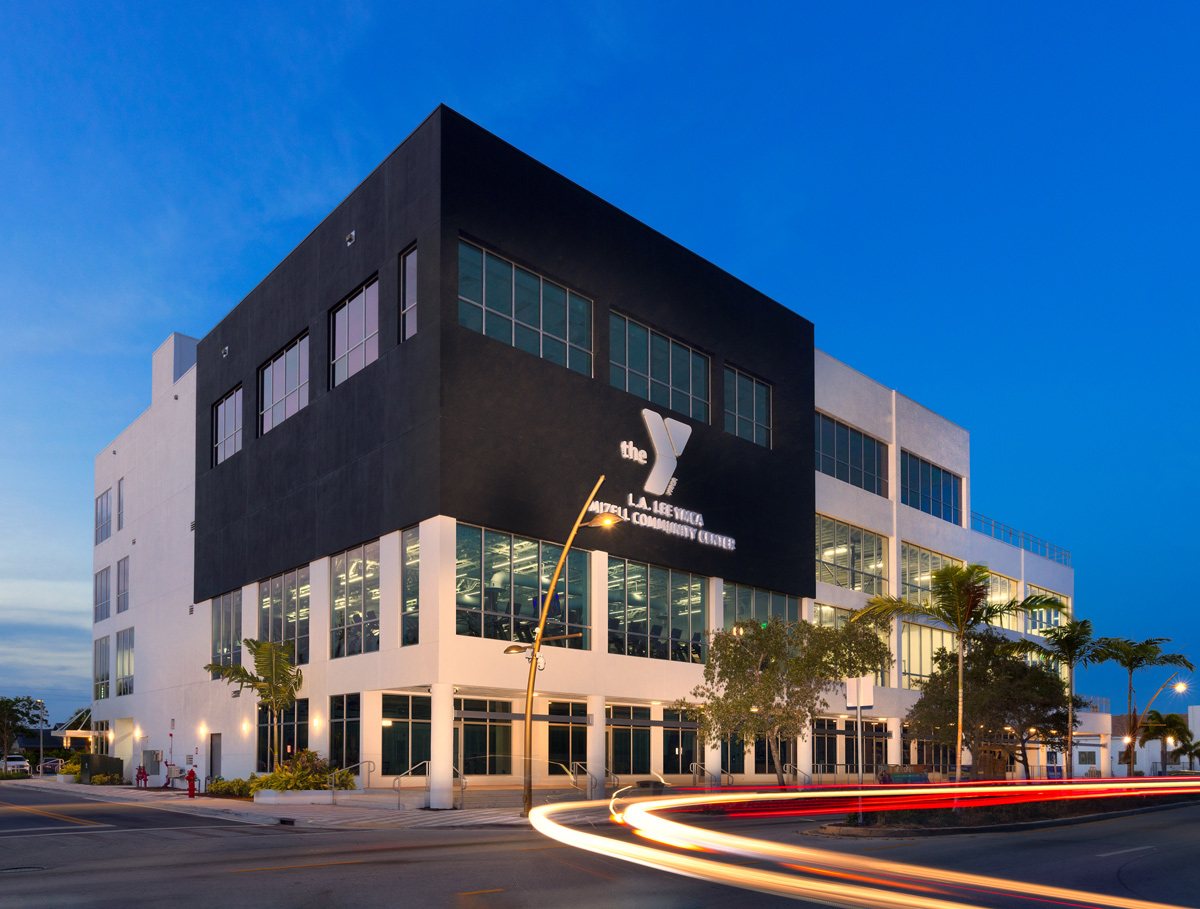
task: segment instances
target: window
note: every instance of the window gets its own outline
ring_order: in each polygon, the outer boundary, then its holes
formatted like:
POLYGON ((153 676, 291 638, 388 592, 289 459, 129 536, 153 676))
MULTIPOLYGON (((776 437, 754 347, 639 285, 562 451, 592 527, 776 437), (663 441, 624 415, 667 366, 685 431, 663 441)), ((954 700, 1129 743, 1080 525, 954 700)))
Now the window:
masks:
POLYGON ((400 775, 412 769, 414 775, 426 776, 426 768, 417 766, 430 759, 431 723, 431 698, 427 696, 382 694, 382 775, 400 775))
POLYGON ((545 646, 564 646, 573 649, 590 649, 588 585, 588 555, 585 550, 571 549, 553 594, 547 588, 562 551, 562 546, 460 524, 457 528, 456 628, 459 635, 532 643, 545 597, 550 597, 544 638, 577 633, 580 637, 546 642, 545 646))
MULTIPOLYGON (((846 609, 819 603, 814 603, 814 623, 819 627, 825 627, 840 629, 850 620, 854 613, 852 609, 846 609)), ((878 687, 889 687, 889 676, 881 666, 874 671, 874 684, 878 687)), ((890 647, 890 635, 887 631, 879 633, 880 639, 890 647)))
POLYGON ((333 310, 331 316, 332 356, 331 387, 337 386, 378 358, 378 281, 373 279, 333 310))
POLYGON ((94 541, 96 545, 110 537, 111 533, 111 487, 95 499, 95 536, 94 541))
POLYGON ((1096 765, 1096 751, 1080 751, 1078 754, 1078 765, 1088 765, 1092 766, 1096 765))
POLYGON ((360 737, 361 703, 360 694, 333 695, 330 700, 330 766, 341 768, 352 768, 360 762, 360 737))
POLYGON ((118 480, 117 491, 117 531, 122 530, 124 525, 124 478, 118 480))
POLYGON ((954 474, 916 456, 902 450, 900 473, 902 503, 957 525, 961 525, 961 478, 954 474))
POLYGON ((812 744, 812 773, 828 774, 837 772, 837 745, 838 739, 837 720, 826 718, 818 718, 813 721, 812 744))
POLYGON ((129 556, 118 561, 117 566, 117 587, 116 610, 117 614, 127 611, 129 607, 129 556))
POLYGON ((93 661, 93 700, 108 699, 110 691, 110 659, 109 636, 94 640, 93 661))
POLYGON ((460 324, 495 339, 588 376, 592 375, 592 302, 513 263, 460 240, 458 288, 460 324))
POLYGON ((260 435, 266 433, 305 406, 309 399, 309 378, 308 337, 307 333, 282 351, 260 370, 259 402, 260 435))
POLYGON ((94 622, 98 622, 109 617, 110 613, 110 568, 106 567, 94 575, 94 622))
POLYGON ((609 769, 614 775, 641 774, 650 774, 650 707, 610 705, 606 708, 609 731, 609 769))
POLYGON ((707 608, 708 579, 701 576, 611 557, 608 561, 608 652, 682 662, 701 663, 706 654, 707 608))
POLYGON ((511 731, 511 702, 476 699, 465 699, 455 698, 454 705, 457 719, 461 720, 461 733, 456 727, 456 737, 462 734, 461 751, 457 740, 455 752, 462 754, 463 764, 459 770, 464 776, 483 775, 511 775, 512 736, 511 731))
MULTIPOLYGON (((987 600, 988 604, 1001 605, 1006 604, 1017 598, 1017 582, 1010 578, 993 573, 989 573, 989 592, 987 600)), ((1022 631, 1024 627, 1025 617, 1021 615, 1007 615, 990 624, 996 627, 1017 631, 1022 631)))
POLYGON ((886 498, 889 496, 888 481, 888 448, 887 444, 820 413, 815 413, 814 436, 814 461, 817 471, 886 498))
POLYGON ((946 567, 962 567, 963 563, 957 559, 902 541, 900 557, 901 597, 913 603, 930 605, 932 592, 932 573, 946 567))
POLYGON ((377 540, 333 556, 331 560, 331 658, 335 658, 379 651, 379 560, 380 544, 377 540))
POLYGON ((690 347, 615 313, 610 315, 610 384, 664 407, 668 407, 705 423, 709 421, 709 358, 690 347))
MULTIPOLYGON (((223 666, 242 666, 242 639, 241 628, 242 594, 241 588, 212 599, 211 630, 211 663, 223 666)), ((213 673, 212 678, 217 679, 218 675, 213 673)))
POLYGON ((403 531, 402 538, 402 579, 401 646, 415 645, 419 643, 419 529, 414 527, 403 531))
POLYGON ((108 720, 93 720, 91 723, 91 731, 98 733, 92 740, 92 745, 94 753, 106 755, 110 754, 110 742, 109 735, 110 725, 108 720))
POLYGON ((731 367, 725 367, 725 428, 727 432, 769 448, 771 444, 771 391, 769 386, 731 367))
POLYGON ((725 772, 733 774, 743 774, 745 770, 745 757, 746 749, 744 740, 740 735, 734 734, 730 738, 721 742, 721 767, 725 772))
POLYGON ((134 628, 129 628, 116 632, 116 696, 128 695, 134 693, 134 628))
MULTIPOLYGON (((309 703, 307 699, 297 699, 292 706, 281 712, 279 719, 279 727, 281 759, 286 760, 292 757, 298 752, 308 748, 309 703)), ((271 739, 270 715, 267 707, 260 703, 257 709, 257 734, 256 769, 259 774, 269 772, 269 754, 275 749, 271 739)))
MULTIPOLYGON (((863 772, 869 775, 875 775, 880 768, 886 765, 886 747, 887 737, 886 722, 863 721, 863 747, 864 753, 863 772)), ((855 720, 845 720, 845 744, 847 769, 855 772, 858 770, 857 740, 858 732, 855 720)))
POLYGON ((218 465, 242 448, 242 388, 239 386, 214 406, 213 427, 213 465, 218 465))
POLYGON ((1046 628, 1059 627, 1063 621, 1069 621, 1071 616, 1071 598, 1047 589, 1031 584, 1026 584, 1026 596, 1040 595, 1053 597, 1063 605, 1063 612, 1057 612, 1050 610, 1038 610, 1026 615, 1026 632, 1040 635, 1046 628))
POLYGON ((403 256, 401 266, 402 295, 401 302, 401 340, 408 340, 417 332, 417 285, 418 267, 417 250, 414 248, 403 256))
POLYGON ((548 727, 548 771, 550 775, 569 775, 573 764, 577 762, 587 765, 586 741, 587 737, 586 702, 550 701, 547 712, 551 717, 548 727))
POLYGON ((692 764, 697 764, 699 771, 704 769, 704 752, 703 743, 697 740, 697 724, 688 720, 678 711, 664 708, 663 715, 664 720, 663 729, 662 764, 664 774, 692 774, 692 764))
POLYGON ((873 595, 887 594, 888 563, 887 538, 871 531, 818 514, 815 518, 816 566, 816 580, 873 595))
POLYGON ((957 652, 956 635, 951 631, 903 621, 901 644, 901 689, 918 689, 922 681, 930 676, 933 670, 933 655, 940 649, 957 652))
POLYGON ((765 590, 726 582, 723 589, 723 604, 724 630, 731 631, 738 622, 755 622, 766 623, 772 617, 776 616, 785 622, 793 623, 799 620, 799 598, 765 590))
MULTIPOLYGON (((310 590, 308 565, 259 583, 258 640, 281 643, 293 641, 295 665, 300 665, 309 663, 309 600, 310 590)), ((240 632, 234 640, 240 640, 240 632)), ((240 613, 240 591, 238 605, 240 613)))
MULTIPOLYGON (((754 745, 754 774, 775 774, 776 770, 774 758, 770 751, 768 739, 764 737, 756 737, 754 745)), ((795 742, 795 739, 780 738, 778 742, 780 763, 784 766, 794 763, 792 755, 795 742)))

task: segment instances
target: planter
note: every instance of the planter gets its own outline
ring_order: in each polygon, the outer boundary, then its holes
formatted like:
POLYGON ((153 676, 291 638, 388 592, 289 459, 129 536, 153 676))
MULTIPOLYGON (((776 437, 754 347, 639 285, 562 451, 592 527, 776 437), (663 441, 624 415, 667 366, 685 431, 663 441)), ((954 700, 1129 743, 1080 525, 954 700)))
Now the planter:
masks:
MULTIPOLYGON (((324 789, 322 790, 292 790, 288 791, 266 790, 260 790, 254 794, 253 800, 256 804, 279 805, 332 804, 332 790, 324 789)), ((341 790, 344 796, 347 790, 341 790)))
POLYGON ((75 773, 60 773, 56 774, 58 783, 75 784, 75 773))

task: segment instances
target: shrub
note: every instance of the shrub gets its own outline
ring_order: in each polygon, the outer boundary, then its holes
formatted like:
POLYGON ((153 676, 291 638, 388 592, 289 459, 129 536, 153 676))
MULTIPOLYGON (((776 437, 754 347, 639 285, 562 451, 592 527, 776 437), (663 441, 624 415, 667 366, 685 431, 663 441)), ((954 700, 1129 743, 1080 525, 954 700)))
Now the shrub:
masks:
POLYGON ((76 757, 60 766, 58 773, 65 774, 74 774, 78 775, 81 769, 81 765, 78 757, 76 757))
POLYGON ((264 789, 283 791, 312 790, 329 788, 331 775, 335 774, 337 789, 356 789, 352 774, 345 770, 331 770, 328 761, 320 757, 316 752, 306 749, 281 764, 279 769, 269 774, 253 779, 249 782, 251 793, 264 789))
POLYGON ((6 780, 29 779, 31 775, 22 771, 0 771, 0 780, 6 780))
POLYGON ((97 785, 101 786, 112 785, 125 785, 126 782, 122 775, 116 774, 100 773, 92 776, 91 781, 91 785, 97 785))
POLYGON ((249 798, 252 794, 252 786, 256 776, 252 775, 249 780, 237 779, 227 780, 219 779, 211 781, 208 786, 208 792, 213 795, 225 797, 242 798, 249 798))

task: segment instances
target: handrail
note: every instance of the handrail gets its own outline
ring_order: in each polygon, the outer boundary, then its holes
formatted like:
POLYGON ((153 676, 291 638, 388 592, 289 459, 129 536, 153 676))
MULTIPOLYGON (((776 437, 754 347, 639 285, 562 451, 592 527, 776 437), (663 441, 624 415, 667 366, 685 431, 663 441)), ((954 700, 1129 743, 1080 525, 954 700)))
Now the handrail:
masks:
POLYGON ((784 774, 791 776, 798 786, 801 776, 805 779, 804 785, 811 786, 812 782, 811 775, 799 769, 798 766, 792 763, 785 763, 782 767, 784 774))
POLYGON ((732 773, 722 769, 720 772, 720 781, 719 785, 723 785, 734 786, 734 777, 732 773))
MULTIPOLYGON (((432 775, 430 771, 432 767, 431 762, 427 760, 414 765, 407 770, 397 775, 393 781, 392 786, 397 795, 397 809, 401 808, 401 793, 404 789, 400 781, 406 776, 415 775, 418 770, 424 767, 425 788, 427 795, 431 788, 432 775)), ((452 776, 457 776, 459 783, 459 809, 463 808, 465 804, 465 790, 467 786, 467 779, 455 765, 451 764, 452 776)))
POLYGON ((331 802, 336 804, 337 779, 338 773, 351 770, 358 767, 367 767, 364 789, 369 789, 370 781, 370 773, 375 767, 374 761, 365 760, 347 767, 331 769, 329 774, 329 778, 331 791, 331 802))
POLYGON ((596 782, 595 778, 587 769, 585 762, 575 761, 571 763, 569 770, 572 781, 573 788, 580 789, 579 780, 579 774, 582 773, 587 779, 587 784, 586 791, 590 797, 596 782))

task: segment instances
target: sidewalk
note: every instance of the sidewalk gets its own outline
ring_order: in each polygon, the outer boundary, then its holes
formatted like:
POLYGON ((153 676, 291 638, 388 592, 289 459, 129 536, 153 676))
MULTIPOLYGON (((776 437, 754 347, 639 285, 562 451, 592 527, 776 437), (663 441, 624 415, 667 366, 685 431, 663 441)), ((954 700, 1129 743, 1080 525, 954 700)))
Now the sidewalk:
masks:
MULTIPOLYGON (((189 800, 185 789, 139 789, 129 786, 91 786, 66 784, 34 778, 0 782, 0 790, 9 787, 33 789, 43 792, 110 802, 148 804, 168 810, 266 825, 288 823, 307 828, 418 828, 505 827, 531 829, 528 819, 520 817, 518 808, 488 808, 433 811, 425 809, 396 810, 355 805, 266 805, 245 801, 198 796, 189 800)), ((607 821, 607 807, 597 806, 566 816, 561 822, 585 827, 607 821)))

